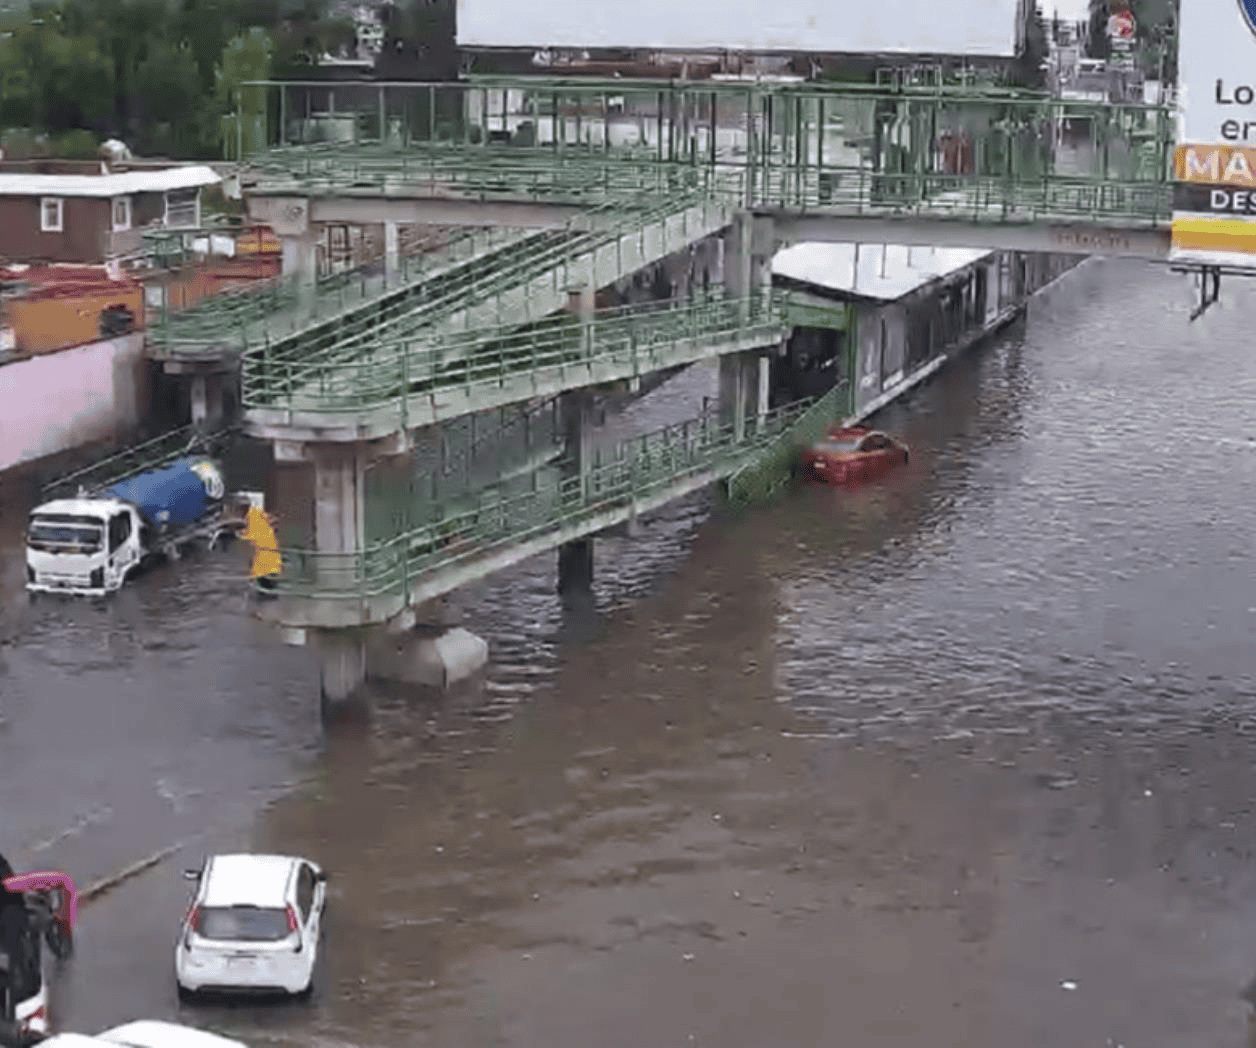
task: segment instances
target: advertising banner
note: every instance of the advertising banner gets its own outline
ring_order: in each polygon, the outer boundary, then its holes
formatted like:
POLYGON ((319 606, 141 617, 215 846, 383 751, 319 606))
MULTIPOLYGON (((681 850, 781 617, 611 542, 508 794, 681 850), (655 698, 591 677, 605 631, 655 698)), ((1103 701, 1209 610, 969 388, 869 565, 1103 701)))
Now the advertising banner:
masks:
POLYGON ((1256 266, 1256 105, 1256 0, 1181 0, 1179 36, 1179 108, 1174 165, 1174 190, 1171 259, 1233 265, 1256 266))
POLYGON ((664 50, 722 50, 871 53, 925 53, 1011 57, 1016 49, 1018 0, 966 0, 965 4, 918 0, 881 0, 874 4, 855 5, 820 0, 642 0, 627 5, 609 0, 547 0, 541 3, 518 0, 457 0, 457 41, 460 48, 629 48, 664 50))

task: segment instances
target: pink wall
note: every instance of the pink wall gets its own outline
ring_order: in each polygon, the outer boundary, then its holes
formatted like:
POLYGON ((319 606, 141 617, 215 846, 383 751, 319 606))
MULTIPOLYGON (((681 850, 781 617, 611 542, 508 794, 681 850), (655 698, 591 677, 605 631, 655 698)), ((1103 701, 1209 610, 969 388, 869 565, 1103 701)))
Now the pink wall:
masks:
POLYGON ((0 366, 0 470, 102 439, 109 439, 136 426, 146 406, 142 331, 116 338, 0 366))

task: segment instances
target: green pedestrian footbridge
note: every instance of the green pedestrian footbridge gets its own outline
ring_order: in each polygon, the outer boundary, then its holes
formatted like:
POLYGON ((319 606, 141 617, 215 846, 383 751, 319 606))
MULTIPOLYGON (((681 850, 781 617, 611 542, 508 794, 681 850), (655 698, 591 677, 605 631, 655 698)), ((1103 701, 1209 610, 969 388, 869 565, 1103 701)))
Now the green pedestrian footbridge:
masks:
POLYGON ((193 360, 233 351, 243 356, 243 430, 275 444, 277 461, 313 464, 315 520, 303 530, 279 527, 284 569, 258 615, 290 628, 330 630, 375 625, 538 552, 579 542, 715 481, 739 502, 769 496, 787 475, 798 444, 855 411, 855 388, 847 377, 821 396, 769 406, 766 361, 798 326, 826 326, 856 338, 854 309, 771 287, 770 259, 779 248, 807 240, 1117 254, 1167 259, 1172 205, 1173 112, 1166 106, 1096 104, 945 81, 869 85, 532 77, 515 76, 442 83, 255 82, 243 87, 229 140, 230 185, 285 244, 283 277, 164 316, 149 325, 150 351, 159 358, 193 360), (603 445, 587 437, 594 395, 630 396, 689 364, 720 359, 720 403, 658 432, 603 445), (323 231, 338 225, 383 229, 383 255, 369 266, 325 276, 323 231), (403 251, 401 227, 443 230, 424 251, 403 251), (663 291, 641 292, 641 274, 651 274, 663 291))

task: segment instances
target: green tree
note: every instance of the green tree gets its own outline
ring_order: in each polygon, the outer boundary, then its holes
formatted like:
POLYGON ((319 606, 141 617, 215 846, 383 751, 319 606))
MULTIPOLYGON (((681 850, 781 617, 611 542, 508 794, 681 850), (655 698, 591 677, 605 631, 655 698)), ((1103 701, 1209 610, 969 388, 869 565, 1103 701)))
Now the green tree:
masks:
POLYGON ((223 115, 220 125, 224 155, 238 157, 242 151, 246 155, 266 147, 266 88, 244 86, 249 81, 269 79, 274 48, 270 35, 263 29, 254 27, 229 42, 223 52, 216 76, 216 97, 223 115))
POLYGON ((146 56, 140 61, 133 74, 134 97, 132 111, 137 119, 136 150, 142 154, 156 153, 180 157, 200 155, 217 139, 217 109, 213 98, 202 91, 199 69, 190 47, 186 42, 174 43, 158 39, 148 46, 146 56))

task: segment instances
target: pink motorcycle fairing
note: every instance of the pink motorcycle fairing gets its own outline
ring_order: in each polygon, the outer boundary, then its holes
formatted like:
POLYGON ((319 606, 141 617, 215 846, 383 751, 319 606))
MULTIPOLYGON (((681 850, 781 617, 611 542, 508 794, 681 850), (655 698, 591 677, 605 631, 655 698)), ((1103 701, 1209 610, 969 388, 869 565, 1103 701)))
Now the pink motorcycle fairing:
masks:
POLYGON ((30 891, 44 891, 58 889, 64 891, 68 902, 68 916, 70 929, 75 925, 77 910, 77 891, 71 878, 66 874, 54 871, 37 871, 25 874, 18 874, 5 878, 1 883, 9 892, 20 893, 30 891))

